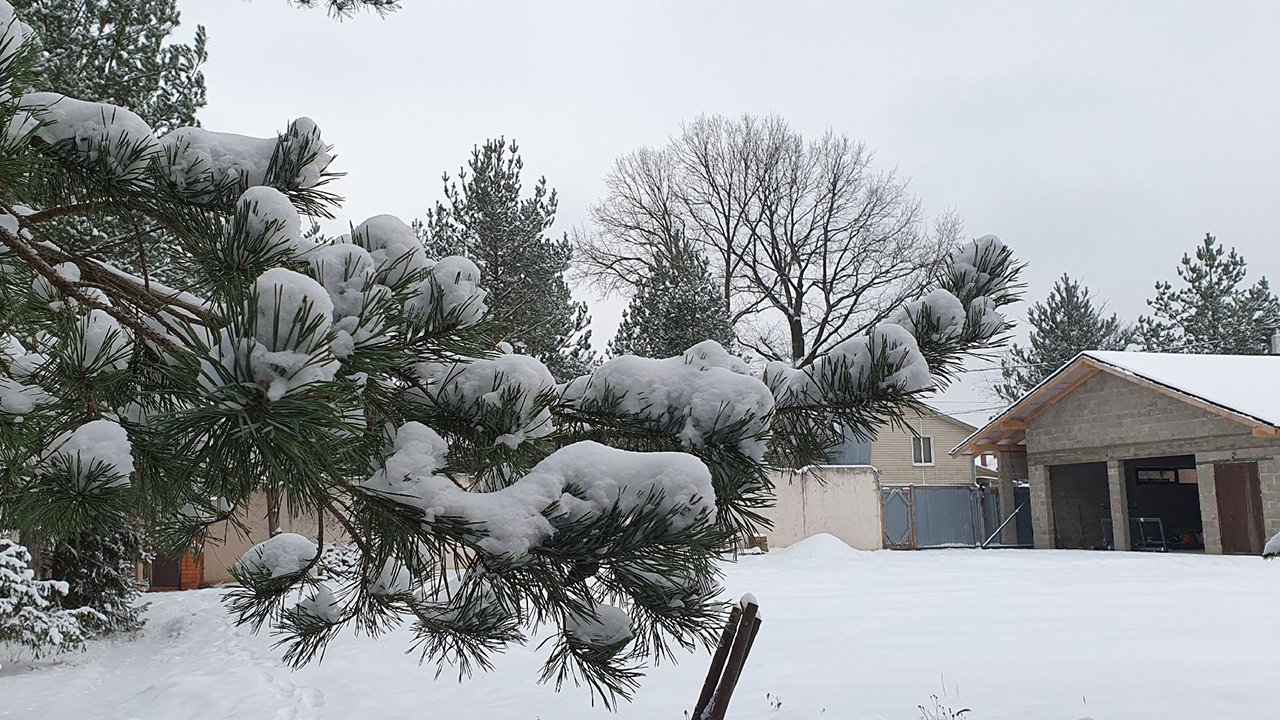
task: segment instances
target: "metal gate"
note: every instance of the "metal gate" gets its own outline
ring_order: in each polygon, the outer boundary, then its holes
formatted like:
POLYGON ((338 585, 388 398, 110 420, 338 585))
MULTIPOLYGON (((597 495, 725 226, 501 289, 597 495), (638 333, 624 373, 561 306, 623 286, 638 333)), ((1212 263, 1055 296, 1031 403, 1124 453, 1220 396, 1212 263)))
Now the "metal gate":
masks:
POLYGON ((882 522, 885 548, 906 549, 937 547, 976 547, 984 541, 983 498, 979 488, 975 486, 882 485, 882 522))
POLYGON ((910 549, 915 547, 913 512, 913 486, 882 486, 882 525, 884 537, 884 547, 891 549, 910 549))

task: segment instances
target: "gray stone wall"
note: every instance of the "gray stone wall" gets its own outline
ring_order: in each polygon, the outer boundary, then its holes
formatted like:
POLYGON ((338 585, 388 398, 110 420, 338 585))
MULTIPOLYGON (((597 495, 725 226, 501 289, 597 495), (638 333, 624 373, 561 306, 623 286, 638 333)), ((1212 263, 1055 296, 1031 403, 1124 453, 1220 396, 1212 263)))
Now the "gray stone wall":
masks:
POLYGON ((1107 372, 1100 372, 1033 419, 1027 432, 1027 449, 1030 463, 1051 464, 1185 454, 1226 449, 1275 446, 1276 439, 1253 437, 1249 427, 1107 372))

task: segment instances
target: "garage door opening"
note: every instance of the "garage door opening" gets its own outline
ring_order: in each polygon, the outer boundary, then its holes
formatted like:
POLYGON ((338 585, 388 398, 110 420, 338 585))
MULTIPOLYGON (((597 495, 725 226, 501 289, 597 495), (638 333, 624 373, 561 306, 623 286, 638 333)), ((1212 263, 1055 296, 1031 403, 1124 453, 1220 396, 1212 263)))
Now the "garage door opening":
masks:
POLYGON ((1110 498, 1106 462, 1054 465, 1048 468, 1050 492, 1055 534, 1055 547, 1062 549, 1107 549, 1110 539, 1106 528, 1111 519, 1110 498))
POLYGON ((1198 480, 1194 455, 1132 459, 1124 462, 1127 489, 1131 547, 1135 550, 1177 551, 1201 551, 1205 549, 1198 480))

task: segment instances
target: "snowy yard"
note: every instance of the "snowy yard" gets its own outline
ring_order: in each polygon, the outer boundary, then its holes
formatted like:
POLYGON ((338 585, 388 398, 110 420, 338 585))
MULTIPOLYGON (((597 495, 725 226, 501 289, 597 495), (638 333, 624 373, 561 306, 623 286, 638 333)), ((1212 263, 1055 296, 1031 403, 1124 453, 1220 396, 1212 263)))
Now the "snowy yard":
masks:
MULTIPOLYGON (((726 569, 729 593, 753 592, 761 602, 764 624, 729 714, 734 719, 916 719, 935 693, 947 707, 972 709, 971 720, 1231 718, 1275 718, 1280 709, 1275 687, 1280 664, 1280 564, 1245 558, 1068 551, 1000 551, 856 552, 823 535, 790 549, 746 558, 726 569)), ((377 642, 346 636, 332 644, 323 663, 294 673, 278 665, 268 640, 231 626, 219 603, 219 590, 153 595, 146 634, 137 642, 99 644, 61 664, 33 668, 9 662, 0 674, 0 718, 159 720, 243 718, 309 719, 466 717, 559 720, 565 718, 615 717, 600 708, 591 709, 586 691, 569 687, 559 695, 535 682, 539 656, 531 648, 518 648, 498 659, 496 671, 459 684, 416 665, 403 634, 377 642)), ((679 719, 696 698, 708 660, 700 654, 677 666, 661 666, 648 675, 633 704, 622 707, 616 718, 679 719)))

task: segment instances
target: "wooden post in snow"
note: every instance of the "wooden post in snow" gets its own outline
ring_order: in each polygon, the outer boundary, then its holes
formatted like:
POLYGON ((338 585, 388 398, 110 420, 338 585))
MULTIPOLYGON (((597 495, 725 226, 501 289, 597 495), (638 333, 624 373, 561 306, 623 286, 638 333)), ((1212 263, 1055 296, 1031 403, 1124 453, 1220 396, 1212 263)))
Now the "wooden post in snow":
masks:
POLYGON ((715 652, 701 693, 690 720, 724 720, 730 700, 735 689, 761 623, 758 613, 759 609, 754 597, 748 594, 744 596, 732 611, 715 652))

